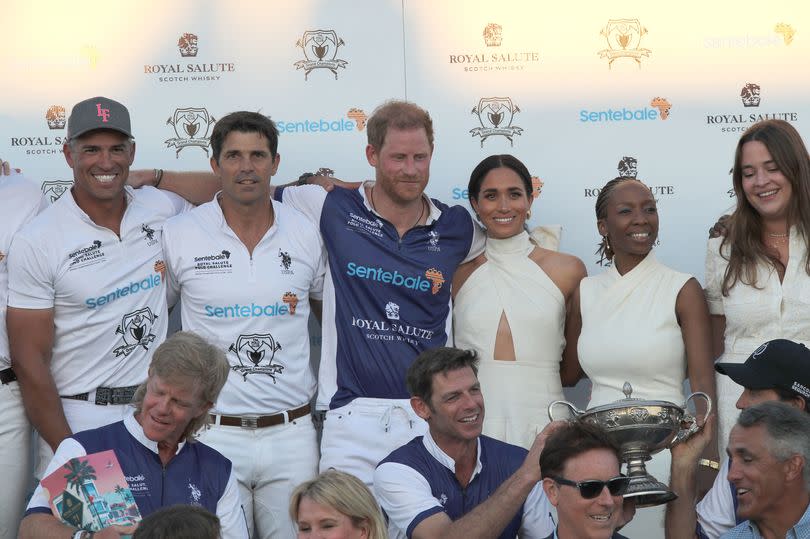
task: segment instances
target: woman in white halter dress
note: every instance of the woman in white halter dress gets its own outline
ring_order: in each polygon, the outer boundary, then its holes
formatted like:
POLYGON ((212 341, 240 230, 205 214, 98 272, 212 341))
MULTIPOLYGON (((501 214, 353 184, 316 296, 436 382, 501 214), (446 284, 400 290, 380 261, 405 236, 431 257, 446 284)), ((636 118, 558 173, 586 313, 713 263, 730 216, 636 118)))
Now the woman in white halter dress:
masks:
POLYGON ((563 398, 560 365, 564 354, 567 305, 578 283, 585 274, 584 266, 579 259, 540 247, 525 230, 524 225, 530 211, 532 187, 530 174, 523 163, 509 155, 494 155, 483 160, 472 173, 468 191, 472 207, 487 230, 486 252, 460 267, 454 280, 454 337, 456 347, 475 350, 480 356, 479 374, 485 405, 483 434, 528 448, 548 421, 547 408, 551 401, 563 398))
MULTIPOLYGON (((601 191, 596 204, 598 228, 603 240, 600 252, 613 263, 605 272, 582 280, 574 306, 581 314, 582 327, 578 342, 578 362, 593 383, 590 407, 611 403, 625 397, 622 391, 625 381, 632 385, 634 398, 671 401, 681 406, 685 399, 682 387, 687 374, 694 391, 704 391, 714 400, 714 374, 711 351, 708 309, 700 285, 689 275, 675 271, 658 262, 651 250, 658 233, 658 217, 654 197, 645 185, 634 178, 618 178, 609 182, 601 191)), ((630 537, 664 538, 664 505, 639 510, 633 520, 622 532, 630 537)), ((664 484, 669 483, 670 453, 665 449, 646 464, 647 471, 664 484)), ((717 459, 716 444, 711 456, 717 459)))

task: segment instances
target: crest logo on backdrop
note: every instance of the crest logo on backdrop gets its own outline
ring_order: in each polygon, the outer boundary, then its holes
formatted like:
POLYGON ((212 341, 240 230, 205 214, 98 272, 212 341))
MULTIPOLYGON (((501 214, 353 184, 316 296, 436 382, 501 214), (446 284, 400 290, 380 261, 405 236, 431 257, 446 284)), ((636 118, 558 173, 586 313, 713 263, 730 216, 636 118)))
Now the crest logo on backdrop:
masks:
POLYGON ((471 113, 477 116, 480 126, 470 130, 471 137, 481 136, 481 148, 488 137, 500 135, 509 140, 510 146, 514 146, 514 137, 522 134, 523 128, 513 125, 514 115, 520 111, 519 107, 513 103, 510 97, 486 97, 480 99, 478 104, 472 109, 471 113))
POLYGON ((173 126, 176 137, 165 140, 167 147, 176 147, 176 158, 179 158, 180 151, 189 146, 197 146, 203 149, 207 157, 210 144, 209 132, 211 127, 216 121, 205 108, 191 108, 177 108, 169 118, 165 124, 173 126))
POLYGON ((295 69, 304 69, 305 81, 314 69, 326 69, 332 72, 337 80, 339 68, 346 68, 348 61, 337 58, 338 49, 345 44, 342 38, 339 38, 334 30, 306 30, 302 37, 296 42, 296 46, 302 48, 305 59, 294 63, 295 69))
POLYGON ((599 58, 608 58, 608 65, 611 69, 614 61, 619 58, 630 58, 636 61, 640 69, 642 57, 649 57, 652 51, 649 49, 640 47, 642 37, 647 34, 647 30, 642 26, 638 19, 610 19, 600 33, 607 41, 608 48, 599 51, 599 58))

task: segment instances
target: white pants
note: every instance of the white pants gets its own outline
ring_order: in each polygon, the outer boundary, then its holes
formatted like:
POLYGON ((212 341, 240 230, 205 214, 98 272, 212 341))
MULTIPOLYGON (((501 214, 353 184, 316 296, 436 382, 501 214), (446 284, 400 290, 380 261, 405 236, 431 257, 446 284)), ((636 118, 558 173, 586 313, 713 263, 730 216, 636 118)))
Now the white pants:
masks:
POLYGON ((238 482, 245 513, 252 537, 266 539, 288 539, 297 536, 297 531, 289 515, 289 500, 294 488, 303 482, 313 478, 317 473, 318 452, 316 432, 313 426, 311 416, 307 415, 286 424, 254 429, 231 426, 214 425, 202 431, 199 440, 215 449, 232 461, 238 482))
POLYGON ((2 485, 0 489, 0 539, 16 539, 19 524, 25 508, 26 497, 33 487, 31 463, 31 427, 26 417, 18 382, 12 382, 8 384, 0 384, 0 463, 2 463, 2 485))
POLYGON ((320 468, 321 472, 332 468, 355 475, 371 488, 373 481, 373 474, 377 464, 394 450, 418 436, 424 435, 427 431, 427 423, 415 414, 408 399, 357 398, 345 406, 327 412, 322 435, 320 468))
MULTIPOLYGON (((92 402, 62 398, 61 401, 65 416, 72 433, 97 428, 123 420, 132 408, 129 404, 100 406, 92 402)), ((37 479, 42 479, 42 475, 53 457, 53 452, 48 444, 42 437, 38 437, 38 457, 35 474, 37 479)))

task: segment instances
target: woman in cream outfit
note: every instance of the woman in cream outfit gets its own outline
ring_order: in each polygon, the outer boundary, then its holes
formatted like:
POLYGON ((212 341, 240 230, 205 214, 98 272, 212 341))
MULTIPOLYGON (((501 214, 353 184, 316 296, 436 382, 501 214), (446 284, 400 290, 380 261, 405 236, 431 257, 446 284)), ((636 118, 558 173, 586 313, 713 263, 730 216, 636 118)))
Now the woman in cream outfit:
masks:
MULTIPOLYGON (((810 158, 799 134, 789 123, 779 120, 769 120, 752 125, 740 138, 735 154, 733 181, 737 205, 727 224, 727 236, 709 239, 706 263, 706 292, 712 317, 714 352, 719 361, 741 363, 764 342, 781 337, 810 345, 810 262, 807 257, 810 234, 810 158)), ((719 414, 720 424, 719 440, 723 448, 738 414, 735 404, 743 389, 726 376, 719 376, 718 381, 719 414)))
MULTIPOLYGON (((607 404, 623 398, 622 388, 626 381, 632 385, 634 398, 670 401, 680 405, 684 402, 682 386, 687 373, 693 390, 705 392, 714 398, 714 373, 712 364, 708 310, 701 287, 693 277, 673 270, 657 261, 652 249, 658 234, 658 217, 655 199, 649 189, 635 178, 621 177, 610 181, 602 189, 596 201, 597 226, 603 240, 599 252, 613 263, 605 272, 582 280, 574 305, 580 314, 582 327, 578 342, 578 360, 594 386, 589 407, 607 404)), ((665 505, 640 510, 634 519, 622 532, 631 537, 664 538, 663 521, 665 505)), ((665 484, 669 481, 670 453, 663 450, 647 463, 647 471, 665 484)), ((716 458, 716 444, 711 456, 716 458)))
MULTIPOLYGON (((486 404, 483 431, 486 435, 528 448, 548 421, 547 409, 549 402, 562 398, 561 363, 566 356, 565 336, 567 307, 577 285, 585 274, 584 264, 575 257, 540 247, 524 229, 533 198, 530 173, 522 162, 510 155, 493 155, 483 160, 472 172, 468 188, 470 203, 487 231, 486 249, 483 254, 460 267, 454 278, 454 334, 456 347, 476 350, 481 359, 478 374, 486 404)), ((578 327, 569 328, 576 335, 578 327)))

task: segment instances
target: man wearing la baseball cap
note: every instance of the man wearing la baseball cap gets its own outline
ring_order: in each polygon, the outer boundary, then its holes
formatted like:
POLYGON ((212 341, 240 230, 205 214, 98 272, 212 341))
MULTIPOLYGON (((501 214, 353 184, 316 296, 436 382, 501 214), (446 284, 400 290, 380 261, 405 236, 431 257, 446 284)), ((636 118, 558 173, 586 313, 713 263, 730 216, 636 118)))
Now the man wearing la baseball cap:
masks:
POLYGON ((40 434, 38 477, 50 460, 52 450, 68 435, 122 420, 136 387, 145 380, 153 349, 166 338, 167 308, 161 235, 163 223, 168 218, 192 206, 178 196, 152 188, 134 190, 125 185, 136 152, 129 112, 122 103, 100 95, 75 104, 68 120, 68 138, 62 151, 73 174, 73 188, 17 233, 8 256, 9 286, 7 321, 12 365, 20 386, 27 415, 40 434))
MULTIPOLYGON (((693 538, 706 539, 716 539, 745 520, 737 517, 737 489, 728 479, 730 459, 725 459, 721 467, 715 462, 698 460, 702 446, 710 440, 713 423, 708 422, 701 435, 695 436, 688 441, 673 448, 671 489, 679 495, 679 499, 669 503, 667 510, 666 530, 668 539, 693 538), (695 507, 695 475, 698 464, 718 468, 719 472, 712 487, 695 507)), ((805 345, 784 339, 776 339, 763 344, 754 351, 744 363, 717 363, 714 368, 720 373, 728 376, 745 389, 735 405, 742 410, 763 402, 780 401, 810 413, 810 351, 805 345)))

